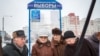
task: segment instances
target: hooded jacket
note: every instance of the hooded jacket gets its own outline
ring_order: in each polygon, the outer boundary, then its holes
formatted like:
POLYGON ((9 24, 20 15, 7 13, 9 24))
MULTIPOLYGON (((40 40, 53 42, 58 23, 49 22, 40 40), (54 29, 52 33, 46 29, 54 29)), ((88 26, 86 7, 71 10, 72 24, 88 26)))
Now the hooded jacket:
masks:
POLYGON ((93 35, 86 38, 92 45, 94 47, 97 54, 99 56, 99 40, 97 39, 97 35, 96 31, 93 35))
MULTIPOLYGON (((91 44, 85 39, 84 40, 79 53, 79 56, 97 56, 95 51, 91 44)), ((78 44, 79 39, 77 39, 75 44, 71 45, 67 45, 65 48, 65 51, 64 56, 74 56, 75 52, 76 50, 77 52, 76 48, 77 42, 78 44)))
POLYGON ((47 43, 42 43, 37 40, 35 45, 33 45, 32 50, 32 56, 54 56, 53 48, 52 47, 50 41, 45 42, 47 43))

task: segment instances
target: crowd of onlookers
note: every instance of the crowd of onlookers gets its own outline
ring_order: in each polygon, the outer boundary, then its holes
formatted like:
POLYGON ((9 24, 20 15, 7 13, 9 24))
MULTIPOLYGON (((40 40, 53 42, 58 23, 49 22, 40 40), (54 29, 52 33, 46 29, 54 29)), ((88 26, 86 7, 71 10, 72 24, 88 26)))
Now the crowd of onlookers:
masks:
MULTIPOLYGON (((49 37, 49 32, 45 30, 41 31, 39 31, 37 35, 38 35, 37 38, 36 42, 32 46, 31 56, 74 56, 75 54, 75 52, 77 52, 76 48, 78 43, 80 39, 80 37, 75 36, 74 32, 70 30, 65 31, 63 35, 62 36, 62 31, 58 28, 54 28, 50 31, 52 31, 52 40, 50 41, 48 37, 49 37)), ((1 39, 0 42, 0 56, 28 56, 28 53, 29 51, 26 45, 26 38, 25 34, 23 30, 16 30, 18 31, 14 31, 12 34, 13 37, 11 43, 7 43, 4 47, 1 47, 1 39)), ((100 36, 100 32, 95 32, 94 34, 86 38, 84 38, 79 54, 79 56, 99 56, 99 44, 100 36)))

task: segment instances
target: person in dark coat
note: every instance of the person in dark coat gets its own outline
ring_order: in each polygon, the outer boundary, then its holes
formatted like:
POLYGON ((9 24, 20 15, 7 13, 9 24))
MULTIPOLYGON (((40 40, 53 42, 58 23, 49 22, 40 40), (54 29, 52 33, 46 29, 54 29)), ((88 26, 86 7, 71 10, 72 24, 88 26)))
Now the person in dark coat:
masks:
POLYGON ((13 32, 13 37, 12 42, 3 47, 3 56, 28 56, 28 49, 26 45, 25 46, 26 41, 26 37, 23 30, 18 30, 13 32))
POLYGON ((100 36, 100 32, 95 32, 94 34, 86 38, 92 45, 95 49, 98 56, 99 56, 99 44, 100 36))
POLYGON ((57 56, 64 56, 64 52, 65 46, 62 35, 62 31, 58 28, 54 28, 53 30, 52 28, 52 36, 53 34, 52 41, 52 45, 54 49, 54 55, 57 56))
POLYGON ((32 50, 32 56, 54 56, 53 47, 52 49, 51 43, 48 39, 48 35, 49 36, 47 31, 42 31, 41 33, 41 30, 38 34, 38 38, 35 44, 33 45, 32 50))
MULTIPOLYGON (((73 32, 69 30, 70 31, 66 31, 64 34, 64 38, 67 45, 65 48, 64 56, 74 56, 75 52, 76 50, 77 52, 76 47, 76 46, 79 40, 80 39, 76 37, 73 32)), ((95 50, 91 44, 90 44, 88 40, 84 39, 79 53, 79 56, 97 56, 95 50)))
POLYGON ((0 56, 2 56, 2 37, 0 35, 0 56))

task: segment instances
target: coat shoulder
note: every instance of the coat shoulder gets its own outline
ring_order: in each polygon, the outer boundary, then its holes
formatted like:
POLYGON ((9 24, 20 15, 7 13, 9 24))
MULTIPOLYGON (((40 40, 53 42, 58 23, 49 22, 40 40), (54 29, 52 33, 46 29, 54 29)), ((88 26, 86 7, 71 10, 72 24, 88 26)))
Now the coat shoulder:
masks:
POLYGON ((10 50, 10 52, 13 48, 14 47, 10 44, 7 44, 7 45, 3 47, 4 52, 6 50, 10 50))
POLYGON ((7 44, 7 45, 3 47, 3 56, 13 56, 13 51, 14 53, 13 49, 13 46, 11 44, 7 44))

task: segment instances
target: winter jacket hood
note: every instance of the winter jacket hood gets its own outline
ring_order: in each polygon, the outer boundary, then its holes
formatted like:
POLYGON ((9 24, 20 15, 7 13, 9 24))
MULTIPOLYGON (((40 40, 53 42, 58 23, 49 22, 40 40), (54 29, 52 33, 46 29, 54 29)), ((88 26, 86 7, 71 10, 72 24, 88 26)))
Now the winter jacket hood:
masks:
POLYGON ((97 38, 97 32, 96 32, 91 36, 91 40, 93 40, 95 42, 99 43, 99 40, 97 38))

